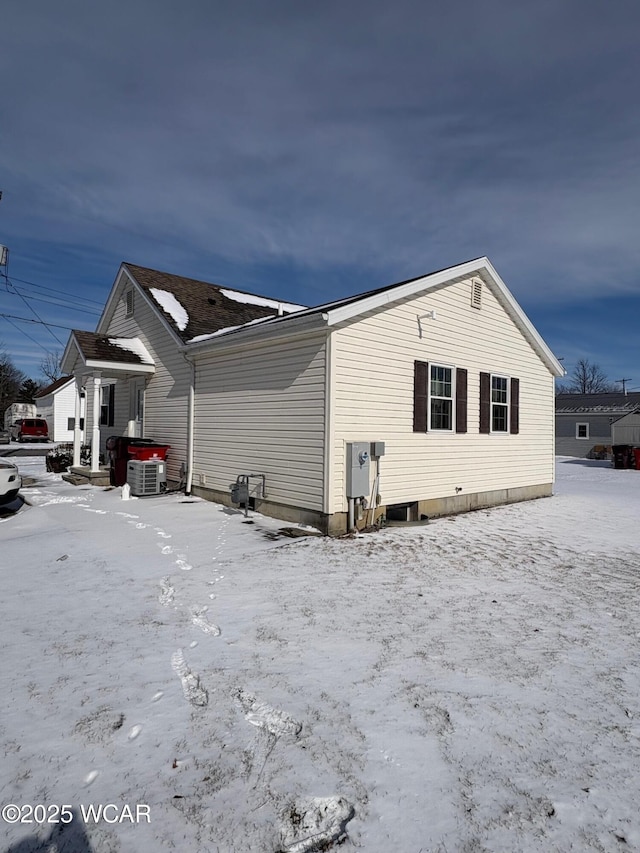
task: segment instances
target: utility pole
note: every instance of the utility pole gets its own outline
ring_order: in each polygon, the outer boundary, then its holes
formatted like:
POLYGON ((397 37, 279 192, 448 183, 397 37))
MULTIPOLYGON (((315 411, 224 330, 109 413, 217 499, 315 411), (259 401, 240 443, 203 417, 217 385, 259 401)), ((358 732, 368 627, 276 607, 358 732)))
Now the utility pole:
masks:
POLYGON ((623 393, 626 397, 627 393, 626 386, 626 383, 632 381, 631 378, 624 378, 615 381, 622 383, 622 389, 623 393))

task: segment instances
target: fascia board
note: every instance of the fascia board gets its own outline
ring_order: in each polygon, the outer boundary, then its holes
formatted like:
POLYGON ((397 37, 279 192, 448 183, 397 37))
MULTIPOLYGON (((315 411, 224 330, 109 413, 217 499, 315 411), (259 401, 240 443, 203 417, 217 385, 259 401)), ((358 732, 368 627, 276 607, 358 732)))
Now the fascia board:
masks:
POLYGON ((483 268, 483 263, 489 259, 482 258, 410 281, 404 284, 353 302, 344 306, 327 310, 328 318, 328 325, 333 326, 390 303, 455 282, 476 274, 483 268))
POLYGON ((500 295, 503 299, 507 310, 512 315, 514 320, 524 334, 530 341, 537 352, 552 374, 557 377, 562 377, 566 375, 566 370, 557 359, 524 312, 489 260, 485 257, 483 261, 487 272, 493 280, 500 295))
POLYGON ((151 374, 155 373, 155 365, 130 363, 125 362, 123 363, 108 361, 102 361, 87 359, 84 363, 87 368, 92 369, 111 372, 116 371, 120 372, 133 373, 151 374))
POLYGON ((122 291, 121 277, 122 273, 135 289, 136 294, 142 298, 156 316, 178 347, 184 346, 184 342, 170 325, 155 302, 138 283, 128 270, 124 264, 121 264, 119 271, 96 329, 97 334, 107 334, 108 325, 107 318, 112 318, 114 302, 119 298, 122 291))
POLYGON ((524 313, 488 258, 484 257, 411 281, 405 284, 335 309, 328 309, 328 326, 335 326, 372 310, 420 293, 427 293, 448 284, 452 284, 477 275, 496 290, 499 298, 507 311, 553 375, 559 377, 564 376, 566 372, 524 313))
POLYGON ((187 344, 183 347, 184 351, 195 356, 201 355, 211 350, 217 350, 235 347, 241 347, 282 338, 297 337, 318 330, 327 329, 327 313, 318 313, 309 316, 297 318, 287 318, 282 323, 274 322, 273 325, 255 326, 249 327, 205 340, 187 344))
POLYGON ((73 332, 71 332, 60 363, 62 369, 64 373, 71 372, 71 367, 64 368, 69 358, 70 360, 74 347, 79 355, 80 351, 73 332))
POLYGON ((104 334, 103 329, 108 326, 107 318, 112 317, 114 303, 117 299, 122 289, 121 282, 121 277, 123 273, 130 282, 137 286, 137 284, 125 268, 124 264, 121 264, 104 307, 101 315, 96 326, 96 333, 100 334, 104 334))

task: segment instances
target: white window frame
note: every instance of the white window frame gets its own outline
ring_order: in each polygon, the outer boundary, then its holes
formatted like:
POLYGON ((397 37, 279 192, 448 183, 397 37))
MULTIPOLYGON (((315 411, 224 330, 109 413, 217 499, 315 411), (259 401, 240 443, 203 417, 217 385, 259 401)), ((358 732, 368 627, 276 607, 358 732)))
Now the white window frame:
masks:
POLYGON ((427 407, 428 423, 428 431, 432 431, 442 433, 451 433, 455 432, 456 416, 455 406, 456 400, 456 370, 455 366, 429 361, 429 371, 427 379, 428 403, 427 407), (451 397, 445 397, 438 395, 432 395, 431 386, 431 372, 433 368, 441 368, 451 371, 451 397), (451 425, 449 428, 435 427, 432 424, 432 400, 439 400, 451 400, 451 425))
POLYGON ((503 435, 508 435, 510 432, 511 402, 510 377, 500 374, 490 374, 490 385, 489 389, 490 405, 490 434, 503 435), (506 403, 493 400, 493 379, 501 379, 506 381, 506 403), (505 430, 494 430, 494 406, 506 407, 505 430))
POLYGON ((578 440, 589 440, 590 436, 589 435, 589 426, 590 426, 588 422, 580 422, 575 425, 576 429, 575 430, 575 438, 578 440), (579 427, 586 427, 586 435, 583 436, 579 435, 579 427))

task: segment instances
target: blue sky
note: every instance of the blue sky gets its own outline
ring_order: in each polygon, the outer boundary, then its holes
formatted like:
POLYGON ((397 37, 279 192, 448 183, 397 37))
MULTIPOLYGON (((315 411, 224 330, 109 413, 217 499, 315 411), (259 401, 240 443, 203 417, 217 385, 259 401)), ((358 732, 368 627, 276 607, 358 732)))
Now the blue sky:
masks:
POLYGON ((539 0, 535 3, 410 0, 221 3, 214 0, 116 0, 100 4, 79 0, 4 0, 0 104, 0 243, 10 247, 9 287, 0 279, 0 321, 0 341, 17 366, 36 379, 46 350, 62 349, 68 330, 25 322, 18 317, 92 330, 122 260, 306 304, 316 304, 487 255, 569 373, 579 357, 598 362, 611 380, 628 376, 639 389, 640 267, 640 112, 638 108, 640 6, 636 0, 539 0))

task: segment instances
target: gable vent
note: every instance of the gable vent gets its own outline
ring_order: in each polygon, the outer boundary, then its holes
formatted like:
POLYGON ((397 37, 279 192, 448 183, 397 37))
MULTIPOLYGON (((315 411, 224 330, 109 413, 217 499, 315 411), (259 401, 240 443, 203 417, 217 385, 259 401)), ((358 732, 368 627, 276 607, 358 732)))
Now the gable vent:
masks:
POLYGON ((482 295, 482 281, 473 280, 471 288, 471 306, 477 309, 481 309, 482 295))
POLYGON ((128 317, 133 316, 134 312, 134 292, 132 288, 126 291, 125 299, 126 305, 126 316, 128 317))

